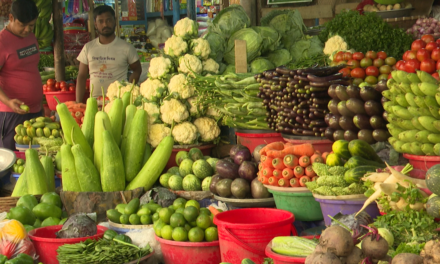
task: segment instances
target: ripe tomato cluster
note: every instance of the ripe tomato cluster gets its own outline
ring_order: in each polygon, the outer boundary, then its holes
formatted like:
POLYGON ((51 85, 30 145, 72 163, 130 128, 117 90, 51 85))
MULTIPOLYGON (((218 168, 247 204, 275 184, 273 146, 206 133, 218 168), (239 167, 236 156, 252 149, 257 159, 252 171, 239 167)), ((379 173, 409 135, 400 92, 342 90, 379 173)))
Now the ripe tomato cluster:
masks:
POLYGON ((376 51, 369 51, 364 54, 361 52, 353 52, 355 53, 339 51, 334 57, 333 62, 335 65, 345 64, 348 66, 339 71, 346 77, 350 77, 354 78, 354 83, 359 84, 365 81, 371 84, 376 84, 380 80, 386 80, 396 64, 396 59, 392 57, 388 57, 384 51, 374 52, 376 51))
POLYGON ((406 51, 403 56, 403 60, 397 61, 396 68, 399 70, 405 71, 410 73, 414 73, 418 70, 424 71, 432 75, 434 78, 439 79, 439 75, 437 71, 440 70, 440 38, 436 41, 432 35, 423 35, 422 38, 414 41, 411 46, 411 50, 406 51))
POLYGON ((59 91, 63 92, 70 91, 75 91, 76 86, 75 85, 74 83, 67 83, 64 81, 58 82, 53 79, 48 79, 46 83, 46 84, 43 85, 43 92, 50 92, 59 91))

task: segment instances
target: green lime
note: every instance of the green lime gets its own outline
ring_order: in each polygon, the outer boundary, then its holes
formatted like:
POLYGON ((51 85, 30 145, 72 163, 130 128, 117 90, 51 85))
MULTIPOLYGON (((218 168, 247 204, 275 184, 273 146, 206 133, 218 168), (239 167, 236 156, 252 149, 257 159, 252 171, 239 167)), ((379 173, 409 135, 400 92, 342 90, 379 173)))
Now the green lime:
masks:
POLYGON ((185 224, 184 229, 185 227, 186 231, 188 231, 193 227, 191 225, 187 224, 185 224))
POLYGON ((189 222, 189 225, 192 227, 197 227, 197 225, 196 221, 191 221, 193 222, 189 222))
POLYGON ((175 213, 178 213, 183 214, 184 210, 184 208, 179 208, 177 209, 176 209, 175 213))
POLYGON ((159 216, 159 212, 158 214, 157 212, 153 214, 152 217, 153 222, 155 222, 160 219, 159 216))
POLYGON ((184 208, 187 201, 186 199, 180 197, 178 198, 173 202, 173 206, 176 211, 177 209, 182 207, 183 208, 184 208))
POLYGON ((210 217, 204 214, 202 214, 198 216, 196 222, 198 227, 202 228, 204 230, 212 226, 212 221, 210 217))
POLYGON ((179 213, 175 213, 171 216, 170 221, 170 225, 175 228, 176 227, 184 227, 186 223, 186 221, 183 215, 179 213))
POLYGON ((129 222, 129 215, 122 214, 120 217, 120 223, 123 224, 128 224, 129 222))
POLYGON ((140 217, 140 221, 142 225, 151 225, 152 223, 152 219, 151 215, 141 215, 140 217))
POLYGON ((172 236, 173 240, 178 241, 187 241, 188 239, 188 231, 186 231, 186 229, 182 227, 177 227, 173 229, 172 236))
POLYGON ((199 211, 200 209, 200 204, 195 200, 190 200, 186 202, 185 207, 192 206, 196 207, 199 211))
POLYGON ((170 222, 171 215, 175 212, 168 208, 163 208, 161 209, 160 209, 159 213, 159 217, 164 223, 169 224, 170 222))
POLYGON ((198 227, 193 227, 188 233, 188 237, 189 241, 194 242, 200 242, 204 240, 205 233, 202 229, 198 227))
POLYGON ((136 214, 131 214, 129 218, 129 222, 133 225, 138 225, 142 222, 140 222, 140 217, 136 214))
POLYGON ((210 213, 209 209, 205 208, 200 208, 200 214, 205 214, 209 216, 211 215, 211 211, 210 213))
POLYGON ((161 232, 161 235, 163 239, 172 240, 173 227, 170 226, 170 225, 167 225, 163 226, 160 232, 161 232))
POLYGON ((210 227, 205 230, 205 237, 206 241, 210 242, 213 241, 218 240, 218 231, 216 227, 210 227))
POLYGON ((140 216, 143 215, 151 215, 151 210, 147 208, 143 207, 144 208, 139 209, 136 214, 140 216))
POLYGON ((184 209, 183 214, 185 218, 188 222, 195 221, 197 218, 199 214, 199 212, 197 208, 193 206, 189 206, 184 209))
POLYGON ((159 220, 154 228, 153 226, 156 235, 159 237, 163 237, 161 235, 161 230, 166 224, 164 222, 160 221, 159 220))

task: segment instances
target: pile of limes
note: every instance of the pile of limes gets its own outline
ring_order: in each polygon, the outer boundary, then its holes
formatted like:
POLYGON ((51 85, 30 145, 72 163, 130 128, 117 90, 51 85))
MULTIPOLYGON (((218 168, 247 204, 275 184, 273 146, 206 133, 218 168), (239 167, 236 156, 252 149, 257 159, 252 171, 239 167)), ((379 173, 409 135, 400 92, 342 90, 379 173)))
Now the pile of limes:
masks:
POLYGON ((153 223, 154 230, 157 236, 168 240, 198 242, 207 241, 209 242, 218 240, 218 233, 217 228, 213 223, 213 214, 206 208, 200 208, 200 204, 194 200, 187 201, 182 198, 177 198, 170 207, 158 209, 157 211, 153 216, 153 223))

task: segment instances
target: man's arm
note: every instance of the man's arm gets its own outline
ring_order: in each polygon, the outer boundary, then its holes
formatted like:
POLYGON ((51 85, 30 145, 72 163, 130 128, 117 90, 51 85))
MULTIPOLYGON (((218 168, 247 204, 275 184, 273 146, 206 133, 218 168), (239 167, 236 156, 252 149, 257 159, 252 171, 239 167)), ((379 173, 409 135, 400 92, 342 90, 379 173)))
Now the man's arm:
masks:
MULTIPOLYGON (((20 105, 24 104, 24 103, 17 99, 10 99, 3 91, 2 87, 0 87, 0 101, 7 106, 12 109, 15 113, 22 114, 26 114, 26 112, 20 108, 20 105)), ((1 68, 3 67, 0 67, 0 74, 1 72, 1 68)))
POLYGON ((134 72, 130 75, 129 80, 130 83, 132 83, 134 79, 136 84, 137 83, 138 83, 140 76, 142 72, 142 69, 141 64, 139 60, 138 60, 132 64, 129 65, 130 69, 134 72))
MULTIPOLYGON (((78 74, 77 78, 76 89, 76 102, 78 103, 82 103, 84 98, 84 94, 86 89, 86 82, 89 70, 87 65, 80 62, 78 74)), ((89 96, 93 96, 92 94, 89 96)))

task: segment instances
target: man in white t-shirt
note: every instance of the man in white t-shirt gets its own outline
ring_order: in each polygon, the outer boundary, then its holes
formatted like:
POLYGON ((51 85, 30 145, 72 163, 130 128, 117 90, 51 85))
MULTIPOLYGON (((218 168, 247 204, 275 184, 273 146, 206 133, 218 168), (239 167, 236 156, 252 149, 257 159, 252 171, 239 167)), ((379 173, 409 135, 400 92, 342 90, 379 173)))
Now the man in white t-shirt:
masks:
POLYGON ((93 97, 98 97, 102 95, 101 86, 106 93, 109 85, 115 81, 126 80, 129 67, 133 72, 129 78, 130 84, 133 80, 137 83, 141 74, 142 69, 137 52, 133 45, 115 36, 116 20, 114 10, 109 6, 104 5, 95 8, 93 12, 95 27, 100 36, 86 44, 77 58, 80 63, 77 80, 76 93, 76 101, 82 103, 86 86, 87 75, 90 74, 90 88, 93 84, 93 97))

